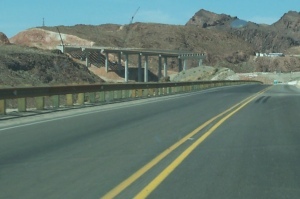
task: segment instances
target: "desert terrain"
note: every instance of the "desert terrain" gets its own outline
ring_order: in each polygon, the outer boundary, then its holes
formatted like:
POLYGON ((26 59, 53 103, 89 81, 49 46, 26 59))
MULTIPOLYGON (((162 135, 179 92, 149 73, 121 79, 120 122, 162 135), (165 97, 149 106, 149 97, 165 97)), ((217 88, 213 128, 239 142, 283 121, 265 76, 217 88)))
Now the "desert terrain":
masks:
MULTIPOLYGON (((55 48, 62 43, 61 37, 65 45, 100 46, 186 51, 197 53, 204 53, 206 56, 202 66, 198 67, 197 61, 188 61, 187 71, 178 72, 178 64, 176 59, 168 60, 168 73, 170 77, 163 80, 178 81, 215 80, 238 79, 253 79, 262 81, 269 84, 276 80, 280 82, 297 82, 300 78, 300 13, 293 11, 286 13, 272 25, 258 24, 241 20, 237 17, 233 17, 225 14, 218 14, 203 10, 198 10, 185 25, 179 25, 144 23, 136 23, 124 25, 112 24, 94 25, 87 25, 81 24, 73 26, 44 27, 34 27, 21 32, 11 38, 7 38, 5 33, 0 33, 0 67, 1 73, 0 86, 28 86, 74 84, 90 84, 104 82, 124 82, 122 72, 118 72, 112 68, 108 73, 105 72, 103 59, 94 62, 90 67, 86 67, 83 60, 71 54, 63 54, 55 48), (284 56, 273 57, 263 56, 257 57, 257 53, 268 55, 268 53, 280 53, 284 56), (58 30, 62 33, 59 36, 58 30)), ((160 81, 157 77, 157 57, 150 57, 150 81, 160 81)), ((133 57, 130 61, 131 81, 136 81, 137 58, 133 57)), ((114 63, 117 58, 113 55, 109 55, 110 64, 114 63)))

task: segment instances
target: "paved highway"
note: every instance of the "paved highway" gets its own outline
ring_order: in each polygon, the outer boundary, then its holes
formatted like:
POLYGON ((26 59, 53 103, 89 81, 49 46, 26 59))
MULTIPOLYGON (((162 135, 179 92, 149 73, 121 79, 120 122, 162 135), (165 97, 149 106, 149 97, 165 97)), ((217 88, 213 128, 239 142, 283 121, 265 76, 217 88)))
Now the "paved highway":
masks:
POLYGON ((268 86, 262 85, 247 85, 212 89, 195 93, 154 98, 54 113, 1 122, 0 127, 0 198, 10 199, 21 198, 132 198, 283 198, 300 198, 300 124, 299 120, 300 100, 300 92, 296 87, 285 85, 268 86))

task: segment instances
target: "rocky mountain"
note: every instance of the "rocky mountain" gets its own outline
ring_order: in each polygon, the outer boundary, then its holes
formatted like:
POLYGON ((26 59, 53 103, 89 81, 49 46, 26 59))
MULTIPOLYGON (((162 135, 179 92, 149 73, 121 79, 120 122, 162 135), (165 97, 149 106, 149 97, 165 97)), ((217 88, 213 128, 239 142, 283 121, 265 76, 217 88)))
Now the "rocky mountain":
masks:
POLYGON ((3 44, 10 44, 10 42, 6 35, 4 33, 0 32, 0 45, 3 44))
POLYGON ((196 26, 205 29, 213 29, 229 33, 238 37, 249 43, 257 52, 284 52, 290 48, 294 46, 300 46, 300 13, 293 11, 291 11, 283 15, 283 17, 275 23, 271 25, 267 25, 257 24, 251 22, 247 22, 236 17, 232 17, 228 15, 222 14, 218 14, 207 11, 202 9, 195 14, 187 23, 186 26, 196 26))
POLYGON ((218 14, 202 9, 196 13, 195 14, 187 23, 186 25, 194 25, 198 27, 213 29, 211 28, 220 29, 226 29, 230 28, 230 24, 235 20, 238 18, 236 17, 231 17, 230 15, 222 14, 218 14))
MULTIPOLYGON (((217 30, 212 30, 200 28, 193 26, 187 26, 147 23, 135 23, 128 25, 114 25, 110 24, 95 26, 88 25, 60 26, 59 29, 62 33, 70 35, 75 35, 81 38, 95 42, 95 45, 103 46, 143 48, 198 52, 199 53, 206 53, 207 57, 205 63, 209 65, 214 65, 223 60, 233 61, 231 63, 238 63, 246 60, 255 53, 254 49, 246 42, 236 36, 229 33, 221 33, 217 30)), ((44 29, 50 31, 56 31, 55 27, 41 27, 44 29)), ((156 58, 151 59, 150 67, 157 64, 156 58)), ((174 60, 170 62, 171 68, 177 65, 174 60)), ((131 58, 133 66, 138 62, 135 58, 131 58)), ((196 60, 194 65, 197 65, 196 60)))
POLYGON ((278 29, 282 30, 284 29, 288 31, 290 32, 288 33, 299 33, 300 29, 300 12, 290 11, 289 12, 283 15, 280 20, 279 20, 273 25, 278 29))
MULTIPOLYGON (((279 60, 276 65, 276 67, 272 67, 271 62, 254 58, 255 52, 282 52, 288 54, 299 55, 300 38, 299 25, 300 14, 292 11, 287 13, 275 23, 270 25, 257 24, 224 14, 218 14, 201 9, 184 25, 175 25, 148 23, 135 23, 128 25, 109 24, 97 25, 88 25, 80 24, 73 26, 41 27, 29 29, 18 34, 10 40, 16 44, 36 47, 46 49, 56 48, 54 47, 60 43, 60 38, 57 32, 58 27, 60 31, 65 44, 71 44, 104 46, 134 48, 144 48, 183 51, 188 51, 206 54, 205 65, 217 67, 227 67, 236 72, 271 71, 296 71, 300 70, 300 59, 296 57, 279 60)), ((154 74, 156 74, 158 57, 152 57, 149 61, 150 68, 154 74)), ((178 67, 177 59, 168 60, 169 69, 176 71, 178 67)), ((137 57, 133 56, 130 59, 130 65, 135 68, 137 64, 137 57)), ((188 67, 193 67, 198 65, 197 61, 189 61, 188 67)))

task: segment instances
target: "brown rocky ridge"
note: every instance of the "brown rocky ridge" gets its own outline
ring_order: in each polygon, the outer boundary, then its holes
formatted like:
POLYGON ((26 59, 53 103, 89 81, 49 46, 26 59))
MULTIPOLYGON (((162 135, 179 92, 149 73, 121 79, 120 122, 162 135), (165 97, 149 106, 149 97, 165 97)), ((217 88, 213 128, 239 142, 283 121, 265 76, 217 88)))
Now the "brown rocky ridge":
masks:
MULTIPOLYGON (((73 26, 43 27, 28 29, 14 36, 11 40, 14 44, 35 47, 43 49, 52 49, 61 43, 57 30, 59 28, 65 44, 80 45, 87 45, 119 47, 161 49, 196 52, 206 54, 205 65, 212 66, 216 68, 223 67, 228 68, 237 73, 254 72, 283 72, 300 71, 299 46, 299 13, 292 11, 287 13, 275 23, 271 25, 267 25, 257 24, 224 14, 218 14, 203 10, 199 10, 185 25, 175 25, 148 23, 135 23, 127 25, 110 24, 96 25, 87 25, 81 24, 73 26), (286 56, 272 59, 266 58, 255 57, 256 52, 268 53, 269 52, 283 52, 286 56)), ((170 72, 178 72, 178 67, 177 59, 169 59, 168 62, 170 72)), ((157 74, 157 57, 151 57, 150 61, 150 68, 153 74, 157 74)), ((137 57, 131 55, 130 60, 130 68, 136 68, 137 64, 137 57)), ((197 61, 188 61, 188 68, 192 68, 198 65, 197 61)), ((110 55, 110 59, 113 63, 116 59, 114 55, 110 55)), ((98 74, 99 71, 94 71, 97 67, 93 66, 93 71, 98 74)), ((75 62, 85 64, 80 59, 75 62)))
POLYGON ((10 44, 10 42, 6 35, 4 33, 0 32, 0 45, 3 44, 10 44))

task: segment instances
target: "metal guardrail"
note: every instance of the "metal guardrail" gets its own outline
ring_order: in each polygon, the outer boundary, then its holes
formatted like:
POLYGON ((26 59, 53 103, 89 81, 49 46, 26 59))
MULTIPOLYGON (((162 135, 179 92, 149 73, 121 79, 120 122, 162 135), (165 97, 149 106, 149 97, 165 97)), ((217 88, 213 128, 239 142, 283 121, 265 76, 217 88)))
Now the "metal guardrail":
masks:
POLYGON ((121 83, 113 84, 78 85, 62 86, 36 87, 24 87, 2 88, 0 90, 0 114, 6 114, 6 100, 17 99, 17 107, 19 112, 25 112, 27 108, 26 98, 35 98, 35 105, 36 110, 42 110, 49 107, 45 107, 45 98, 50 96, 52 104, 50 108, 58 108, 62 106, 72 106, 76 103, 76 105, 82 105, 85 103, 104 103, 108 101, 110 102, 116 100, 118 101, 130 98, 152 97, 185 92, 190 92, 215 87, 243 84, 256 83, 263 83, 258 81, 250 81, 244 80, 238 81, 208 81, 186 82, 177 82, 155 83, 129 83, 125 84, 121 83), (65 95, 65 105, 60 104, 60 96, 65 95))

